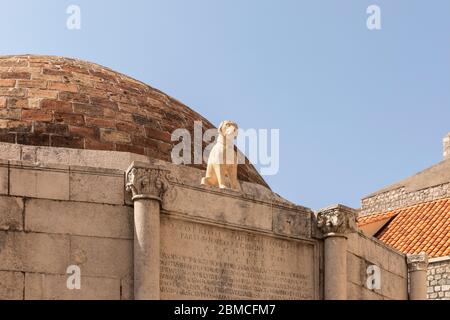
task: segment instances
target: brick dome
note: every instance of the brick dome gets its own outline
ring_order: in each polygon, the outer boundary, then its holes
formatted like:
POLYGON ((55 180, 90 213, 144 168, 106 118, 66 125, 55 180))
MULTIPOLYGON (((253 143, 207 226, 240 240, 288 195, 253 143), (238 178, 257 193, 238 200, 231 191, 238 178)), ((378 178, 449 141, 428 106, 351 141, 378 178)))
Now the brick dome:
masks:
MULTIPOLYGON (((188 107, 160 91, 132 78, 96 64, 62 57, 25 55, 0 57, 0 141, 28 145, 131 152, 166 161, 171 161, 170 155, 172 147, 171 132, 178 128, 185 128, 193 133, 193 121, 202 121, 204 130, 214 127, 210 122, 188 107)), ((268 186, 251 164, 240 165, 238 174, 240 179, 268 186)), ((205 169, 205 164, 193 166, 205 169)))

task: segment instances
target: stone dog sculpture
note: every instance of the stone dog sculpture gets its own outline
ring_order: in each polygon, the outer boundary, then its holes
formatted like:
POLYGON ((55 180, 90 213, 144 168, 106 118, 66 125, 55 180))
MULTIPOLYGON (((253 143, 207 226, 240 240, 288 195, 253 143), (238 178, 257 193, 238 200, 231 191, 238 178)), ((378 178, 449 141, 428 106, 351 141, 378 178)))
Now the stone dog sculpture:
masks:
POLYGON ((222 189, 230 188, 234 190, 240 191, 241 189, 237 176, 237 154, 234 148, 234 140, 238 134, 238 127, 235 122, 226 120, 221 123, 218 129, 218 135, 216 143, 212 148, 209 156, 207 165, 206 176, 202 178, 201 183, 203 185, 217 186, 222 189))

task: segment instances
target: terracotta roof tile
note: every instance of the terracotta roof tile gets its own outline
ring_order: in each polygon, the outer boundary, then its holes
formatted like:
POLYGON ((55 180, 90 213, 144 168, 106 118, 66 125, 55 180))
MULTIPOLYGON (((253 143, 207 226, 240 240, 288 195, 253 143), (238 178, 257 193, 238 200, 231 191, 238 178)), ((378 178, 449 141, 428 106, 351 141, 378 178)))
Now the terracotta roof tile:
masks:
POLYGON ((389 212, 366 216, 358 217, 358 223, 359 227, 389 218, 392 219, 375 235, 378 239, 400 251, 406 253, 414 253, 425 252, 431 257, 440 257, 450 255, 450 198, 446 198, 419 204, 410 207, 397 209, 389 212))

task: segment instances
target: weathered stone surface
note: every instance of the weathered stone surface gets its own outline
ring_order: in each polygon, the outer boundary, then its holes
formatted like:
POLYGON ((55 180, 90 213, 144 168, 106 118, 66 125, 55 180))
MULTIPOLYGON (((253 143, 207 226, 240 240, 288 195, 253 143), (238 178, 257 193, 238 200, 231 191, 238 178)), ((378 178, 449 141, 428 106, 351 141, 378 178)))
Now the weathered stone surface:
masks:
POLYGON ((408 293, 407 282, 406 278, 401 277, 390 272, 382 270, 381 281, 381 288, 380 290, 384 296, 390 299, 399 300, 408 300, 408 293))
POLYGON ((99 170, 95 170, 98 172, 84 172, 71 169, 70 176, 70 200, 93 202, 109 204, 124 204, 124 176, 115 174, 116 175, 104 174, 99 170))
POLYGON ((20 272, 0 271, 0 300, 23 300, 24 278, 24 273, 20 272))
MULTIPOLYGON (((43 163, 52 163, 73 166, 81 166, 101 168, 126 170, 131 163, 136 160, 147 162, 148 160, 145 156, 124 152, 89 150, 81 150, 66 148, 33 147, 32 147, 28 147, 35 149, 36 161, 43 163)), ((27 146, 22 146, 23 151, 27 146)))
POLYGON ((71 263, 80 266, 82 273, 89 276, 99 276, 117 278, 132 278, 133 270, 133 242, 129 240, 91 237, 71 236, 71 248, 70 253, 71 263))
MULTIPOLYGON (((376 264, 383 268, 387 270, 396 271, 393 269, 401 269, 405 270, 406 266, 406 261, 404 258, 402 262, 402 254, 399 253, 388 247, 380 242, 368 238, 360 233, 355 233, 348 236, 348 251, 362 258, 371 263, 376 264), (404 268, 396 266, 391 266, 392 269, 390 269, 389 258, 392 260, 402 264, 404 268)), ((406 275, 404 273, 400 275, 406 275)))
POLYGON ((311 220, 313 212, 311 211, 292 211, 283 209, 278 207, 273 207, 273 231, 278 234, 291 236, 294 237, 310 237, 312 228, 311 224, 311 220))
POLYGON ((242 198, 230 196, 225 193, 213 192, 207 190, 186 188, 175 186, 166 192, 163 201, 163 209, 168 211, 185 213, 190 216, 201 217, 220 222, 228 223, 260 229, 272 230, 272 219, 273 211, 270 204, 263 204, 249 200, 243 200, 242 198), (199 205, 198 199, 201 199, 203 205, 199 205))
POLYGON ((347 292, 347 299, 350 300, 381 300, 388 299, 388 298, 378 294, 377 292, 368 289, 362 286, 354 284, 355 283, 349 282, 347 284, 348 291, 347 292))
POLYGON ((311 299, 317 298, 316 278, 318 274, 318 265, 315 259, 314 246, 311 242, 285 240, 271 236, 232 230, 204 224, 189 222, 173 218, 161 217, 161 299, 311 299))
POLYGON ((365 286, 365 280, 367 276, 366 273, 366 269, 368 264, 362 259, 359 257, 351 253, 347 253, 347 280, 359 286, 365 286))
POLYGON ((5 196, 0 196, 0 230, 5 230, 18 231, 23 230, 23 199, 21 198, 5 196))
POLYGON ((406 279, 393 274, 384 269, 380 269, 381 275, 381 282, 380 289, 371 289, 367 288, 366 283, 367 276, 365 275, 366 269, 369 265, 368 263, 354 256, 348 261, 352 265, 348 267, 348 271, 353 273, 349 273, 350 277, 347 286, 347 298, 351 300, 378 300, 382 299, 395 300, 408 300, 407 284, 406 279), (357 270, 359 267, 359 275, 357 275, 357 270))
POLYGON ((57 167, 53 165, 45 167, 39 166, 28 166, 18 162, 17 165, 10 165, 10 178, 9 182, 11 195, 23 196, 39 198, 65 200, 69 200, 69 176, 68 167, 60 166, 57 167))
POLYGON ((319 210, 317 214, 317 225, 320 230, 323 234, 325 236, 337 234, 346 234, 354 232, 356 229, 356 222, 357 210, 339 204, 319 210))
POLYGON ((399 254, 389 254, 388 259, 388 266, 387 270, 397 275, 407 278, 408 271, 407 269, 406 258, 403 254, 397 253, 399 254))
POLYGON ((63 235, 51 235, 39 233, 8 232, 0 231, 0 270, 55 273, 63 274, 66 270, 69 260, 70 246, 68 237, 63 235))
POLYGON ((81 289, 67 289, 67 279, 69 275, 55 275, 35 273, 26 273, 25 280, 25 299, 28 300, 110 300, 120 300, 120 281, 121 280, 103 277, 92 277, 81 275, 81 289))
POLYGON ((347 272, 348 282, 353 284, 347 288, 348 298, 363 299, 407 299, 407 272, 406 259, 405 255, 399 253, 383 244, 373 240, 369 239, 359 232, 348 235, 347 260, 347 272), (366 286, 367 276, 367 268, 371 265, 375 265, 379 267, 381 272, 381 289, 369 290, 366 286), (351 292, 355 290, 358 292, 351 292))
POLYGON ((20 146, 16 144, 6 143, 0 143, 0 159, 11 160, 20 160, 21 151, 21 147, 20 146))
POLYGON ((362 199, 361 215, 366 215, 394 210, 394 209, 407 207, 415 204, 449 197, 450 195, 450 161, 443 161, 417 174, 392 185, 368 196, 362 199))
POLYGON ((102 237, 133 239, 133 208, 122 206, 87 203, 79 202, 32 199, 27 201, 25 216, 26 231, 50 233, 55 233, 102 237))

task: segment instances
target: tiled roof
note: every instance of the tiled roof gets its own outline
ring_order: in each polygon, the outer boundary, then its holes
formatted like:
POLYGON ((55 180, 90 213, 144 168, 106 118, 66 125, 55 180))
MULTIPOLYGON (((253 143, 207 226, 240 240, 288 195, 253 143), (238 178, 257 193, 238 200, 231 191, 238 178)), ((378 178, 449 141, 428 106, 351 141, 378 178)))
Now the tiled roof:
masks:
POLYGON ((446 198, 419 204, 409 207, 394 210, 389 212, 366 216, 358 218, 358 226, 364 226, 388 218, 392 219, 375 235, 378 239, 404 253, 413 253, 426 252, 431 257, 440 257, 450 255, 450 198, 446 198))

